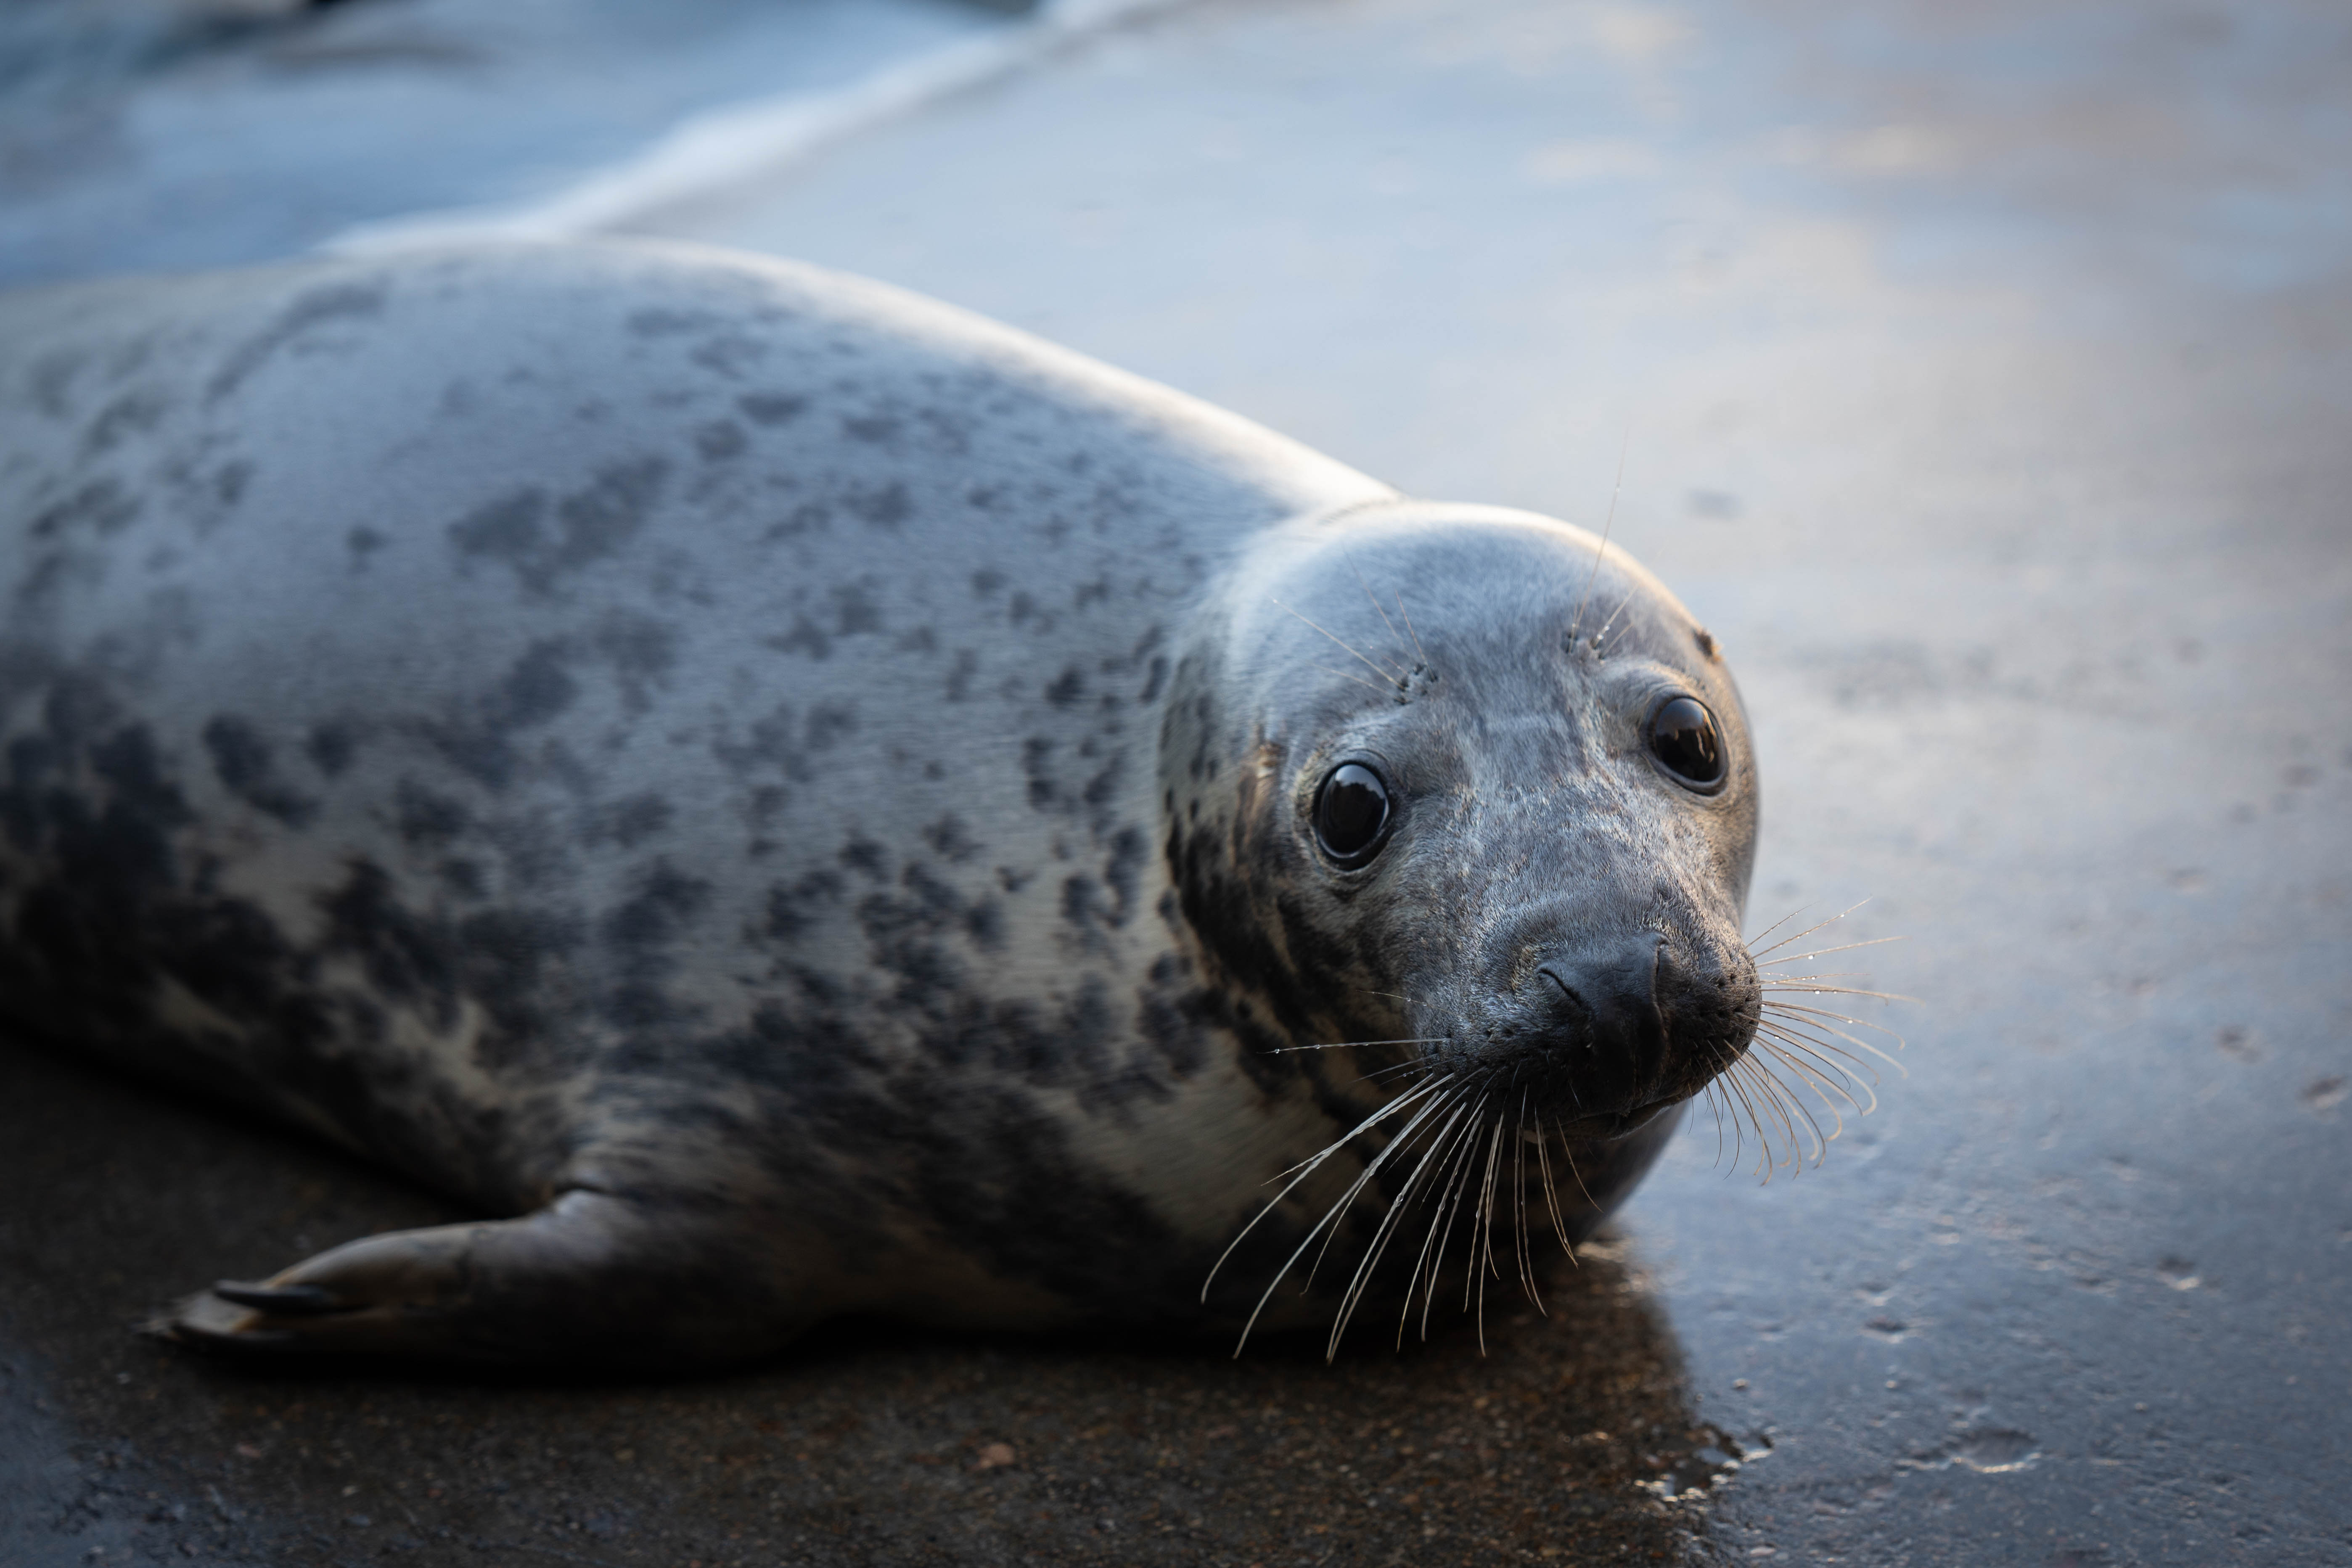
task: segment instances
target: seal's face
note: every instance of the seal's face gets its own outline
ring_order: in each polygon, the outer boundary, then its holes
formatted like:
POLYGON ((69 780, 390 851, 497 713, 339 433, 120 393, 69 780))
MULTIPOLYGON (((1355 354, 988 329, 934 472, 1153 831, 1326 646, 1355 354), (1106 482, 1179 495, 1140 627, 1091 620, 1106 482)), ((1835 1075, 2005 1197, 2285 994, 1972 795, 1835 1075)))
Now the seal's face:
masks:
POLYGON ((1752 860, 1758 792, 1744 713, 1711 639, 1654 579, 1580 531, 1537 518, 1481 509, 1399 507, 1277 531, 1244 563, 1231 616, 1191 650, 1162 742, 1170 853, 1186 918, 1219 965, 1274 1018, 1268 1046, 1392 1040, 1399 1054, 1510 1100, 1572 1139, 1616 1138, 1695 1094, 1746 1050, 1759 1017, 1758 973, 1738 931, 1752 860))

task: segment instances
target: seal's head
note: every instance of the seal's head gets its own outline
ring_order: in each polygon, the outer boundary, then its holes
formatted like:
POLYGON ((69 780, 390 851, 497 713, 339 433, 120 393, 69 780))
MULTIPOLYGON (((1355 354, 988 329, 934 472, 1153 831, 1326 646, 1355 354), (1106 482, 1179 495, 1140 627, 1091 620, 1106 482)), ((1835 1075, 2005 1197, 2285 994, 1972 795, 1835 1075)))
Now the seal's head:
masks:
POLYGON ((1257 540, 1185 651, 1161 741, 1168 848, 1185 916, 1217 967, 1273 1021, 1254 1047, 1397 1040, 1433 1071, 1505 1097, 1573 1140, 1620 1138, 1698 1092, 1748 1048, 1760 1016, 1758 971, 1739 936, 1758 817, 1758 783, 1739 696, 1710 637, 1653 576, 1582 530, 1533 515, 1483 508, 1397 503, 1284 526, 1257 540))

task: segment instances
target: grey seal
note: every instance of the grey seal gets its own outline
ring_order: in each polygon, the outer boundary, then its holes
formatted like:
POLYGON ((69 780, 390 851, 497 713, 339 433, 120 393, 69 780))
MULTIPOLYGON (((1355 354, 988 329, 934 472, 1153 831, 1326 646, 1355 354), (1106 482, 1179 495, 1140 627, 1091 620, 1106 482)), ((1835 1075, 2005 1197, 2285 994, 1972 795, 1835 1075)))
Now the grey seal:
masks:
POLYGON ((0 300, 0 1016, 59 1048, 263 1110, 498 1216, 354 1240, 258 1283, 220 1282, 163 1320, 191 1343, 246 1350, 672 1366, 759 1355, 839 1312, 1018 1329, 1098 1320, 1160 1329, 1336 1321, 1371 1296, 1418 1306, 1527 1267, 1532 1234, 1580 1238, 1639 1180, 1692 1095, 1749 1068, 1764 989, 1740 932, 1759 799, 1747 721, 1717 647, 1662 584, 1584 530, 1519 511, 1417 501, 1237 417, 943 305, 815 268, 691 248, 612 244, 504 247, 45 289, 0 300))

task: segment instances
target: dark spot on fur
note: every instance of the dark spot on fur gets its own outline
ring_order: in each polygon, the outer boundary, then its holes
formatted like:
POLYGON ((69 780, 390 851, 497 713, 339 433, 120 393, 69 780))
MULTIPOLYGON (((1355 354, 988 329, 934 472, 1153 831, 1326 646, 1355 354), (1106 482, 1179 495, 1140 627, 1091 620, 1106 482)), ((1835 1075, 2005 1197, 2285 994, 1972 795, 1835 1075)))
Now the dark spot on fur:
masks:
POLYGON ((973 573, 971 581, 975 596, 985 598, 1001 590, 1007 581, 1005 574, 993 569, 984 568, 973 573))
POLYGON ((221 784, 234 796, 290 826, 303 826, 315 816, 316 803, 300 795, 274 773, 272 750, 256 725, 232 715, 217 715, 208 721, 201 735, 221 784))
POLYGON ((865 443, 877 444, 888 442, 896 437, 900 427, 898 419, 887 416, 848 416, 842 421, 842 429, 850 438, 865 443))
POLYGON ((534 488, 518 490, 487 504, 449 527, 448 536, 461 554, 497 562, 509 567, 522 585, 534 593, 549 593, 562 578, 614 555, 632 539, 648 519, 668 469, 664 460, 648 457, 605 466, 589 485, 554 503, 554 515, 560 528, 551 533, 546 523, 549 503, 543 491, 534 488))
POLYGON ((877 880, 887 879, 888 853, 886 846, 877 841, 862 837, 852 838, 838 854, 843 865, 877 880))
POLYGON ((912 514, 912 504, 906 484, 895 480, 877 490, 855 489, 849 493, 845 503, 854 514, 871 526, 896 530, 912 514))
POLYGON ((1089 931, 1103 920, 1104 913, 1099 905, 1099 886, 1091 877, 1074 875, 1065 879, 1061 902, 1062 915, 1066 922, 1089 931))
POLYGON ((430 848, 444 846, 461 836, 470 825, 470 812, 461 801, 436 793, 411 778, 400 779, 395 793, 395 827, 404 842, 413 848, 430 848))
POLYGON ((832 651, 830 637, 806 614, 796 614, 791 629, 786 634, 763 639, 764 645, 779 652, 803 653, 816 661, 827 658, 832 651))
POLYGON ((748 438, 742 428, 732 421, 721 420, 705 426, 696 432, 695 439, 698 451, 706 461, 722 462, 740 457, 748 447, 748 438))
POLYGON ((330 721, 314 726, 305 742, 305 753, 320 771, 331 778, 340 776, 350 765, 355 755, 359 738, 354 726, 340 721, 330 721))
POLYGON ((972 681, 978 668, 978 657, 972 649, 957 649, 946 685, 946 698, 952 702, 961 702, 969 700, 972 681))
POLYGON ((951 812, 922 829, 923 839, 934 851, 951 863, 961 864, 972 858, 980 847, 961 817, 951 812))
POLYGON ((85 528, 102 537, 118 533, 139 517, 144 503, 131 494, 113 478, 102 478, 87 483, 63 500, 35 514, 26 530, 33 538, 48 540, 85 528))
POLYGON ((807 873, 790 886, 778 884, 771 888, 766 900, 764 934, 774 941, 791 942, 824 923, 827 917, 819 911, 820 907, 837 905, 845 892, 842 876, 826 868, 807 873))
POLYGON ((152 429, 161 418, 167 406, 161 395, 152 389, 138 389, 127 394, 107 405, 91 422, 84 435, 85 451, 95 454, 110 450, 127 436, 152 429))
POLYGON ((625 849, 633 849, 644 840, 668 829, 675 813, 667 800, 658 793, 647 791, 603 805, 593 813, 586 836, 591 844, 614 843, 625 849))
POLYGON ((813 754, 829 751, 856 731, 857 722, 855 710, 842 704, 819 704, 810 711, 805 724, 803 744, 805 750, 813 754))
POLYGON ((215 403, 236 389, 289 342, 313 327, 334 321, 372 318, 382 314, 384 296, 381 286, 352 283, 315 288, 297 297, 278 318, 232 353, 206 388, 206 400, 215 403))
POLYGON ((1084 675, 1076 665, 1070 665, 1051 683, 1045 687, 1044 694, 1051 704, 1058 708, 1070 708, 1083 696, 1085 686, 1084 675))
POLYGON ((765 427, 774 427, 787 423, 800 416, 807 406, 808 400, 805 396, 780 394, 749 394, 739 398, 736 404, 744 415, 756 425, 765 427))
POLYGON ((661 308, 646 308, 632 312, 626 319, 627 329, 635 336, 658 337, 680 335, 706 328, 713 323, 713 318, 706 312, 661 308))
POLYGON ((605 916, 601 934, 609 944, 625 951, 656 948, 673 943, 708 902, 712 886, 706 880, 682 874, 663 859, 640 871, 633 894, 605 916))
POLYGON ((1045 737, 1030 737, 1023 742, 1023 767, 1027 779, 1027 794, 1031 807, 1042 811, 1053 809, 1059 793, 1050 770, 1050 761, 1055 743, 1045 737))
POLYGON ((864 584, 836 585, 830 592, 836 612, 836 635, 845 637, 877 633, 885 629, 879 608, 876 605, 864 584))

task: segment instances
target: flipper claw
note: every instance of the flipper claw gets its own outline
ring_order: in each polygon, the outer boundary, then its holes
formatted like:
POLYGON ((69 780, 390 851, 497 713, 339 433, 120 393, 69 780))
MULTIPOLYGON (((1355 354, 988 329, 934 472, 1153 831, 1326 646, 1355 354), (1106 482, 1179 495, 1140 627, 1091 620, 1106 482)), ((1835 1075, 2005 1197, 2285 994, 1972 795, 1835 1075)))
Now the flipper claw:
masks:
POLYGON ((221 1279, 214 1284, 212 1293, 232 1303, 253 1310, 283 1316, 318 1316, 347 1309, 331 1291, 317 1285, 286 1285, 253 1284, 221 1279))

